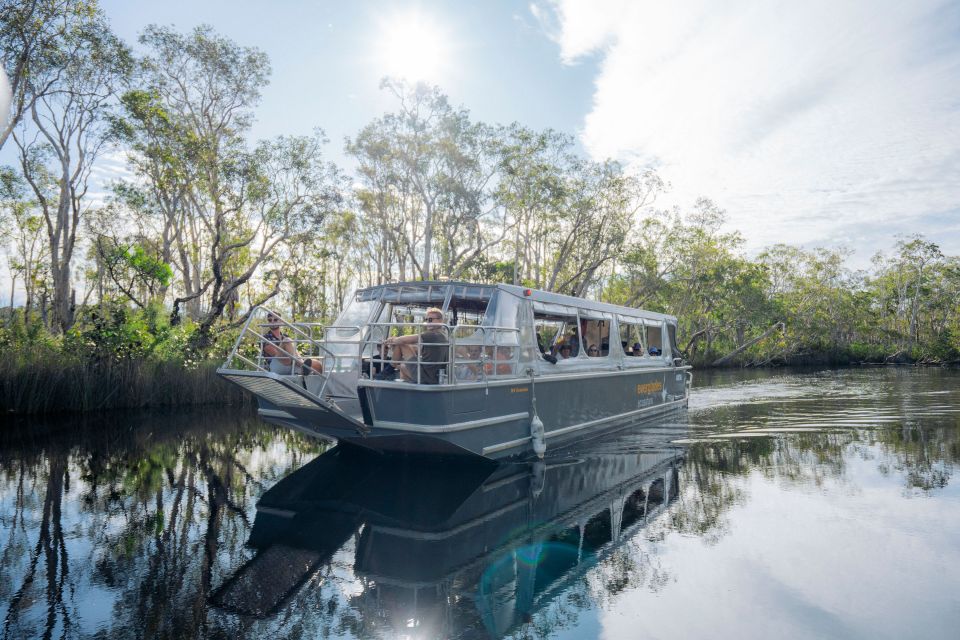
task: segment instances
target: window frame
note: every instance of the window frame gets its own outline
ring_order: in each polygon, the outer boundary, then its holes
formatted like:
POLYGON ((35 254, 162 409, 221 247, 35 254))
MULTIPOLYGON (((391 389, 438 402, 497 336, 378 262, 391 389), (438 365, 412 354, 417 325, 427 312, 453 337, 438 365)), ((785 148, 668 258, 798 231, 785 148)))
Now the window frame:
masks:
MULTIPOLYGON (((608 312, 589 310, 578 310, 577 329, 579 342, 581 349, 581 357, 593 360, 602 360, 609 359, 611 355, 609 346, 615 315, 608 312), (605 322, 607 329, 608 350, 606 355, 589 356, 588 347, 583 343, 587 342, 581 334, 580 327, 583 320, 590 322, 605 322)), ((600 335, 600 340, 597 346, 599 351, 602 351, 602 335, 600 335)))
MULTIPOLYGON (((623 343, 624 333, 621 327, 628 326, 637 328, 637 335, 640 346, 640 353, 628 354, 625 346, 621 344, 621 348, 624 358, 634 359, 635 358, 649 357, 646 344, 646 321, 644 318, 620 315, 618 315, 618 336, 623 343)), ((628 338, 627 340, 628 346, 633 347, 628 338)))

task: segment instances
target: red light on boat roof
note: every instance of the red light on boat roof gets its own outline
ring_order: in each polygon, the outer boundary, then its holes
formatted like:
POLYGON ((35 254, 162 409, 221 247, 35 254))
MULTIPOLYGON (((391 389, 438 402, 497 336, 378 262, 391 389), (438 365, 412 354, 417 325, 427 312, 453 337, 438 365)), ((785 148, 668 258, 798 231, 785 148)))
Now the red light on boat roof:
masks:
POLYGON ((524 289, 524 296, 525 296, 529 297, 532 293, 532 290, 530 289, 524 289))

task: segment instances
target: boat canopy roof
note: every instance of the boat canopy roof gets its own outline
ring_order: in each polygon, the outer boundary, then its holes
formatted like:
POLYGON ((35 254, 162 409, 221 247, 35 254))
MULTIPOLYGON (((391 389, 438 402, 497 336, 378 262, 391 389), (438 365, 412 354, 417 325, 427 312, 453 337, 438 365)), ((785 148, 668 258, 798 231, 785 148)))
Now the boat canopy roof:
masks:
POLYGON ((552 292, 505 284, 481 284, 458 281, 411 281, 379 285, 358 290, 355 297, 358 302, 378 301, 388 303, 434 305, 446 311, 452 305, 462 309, 470 307, 482 313, 497 291, 516 297, 530 300, 546 309, 561 308, 582 310, 648 320, 663 320, 676 325, 676 316, 584 299, 552 292))

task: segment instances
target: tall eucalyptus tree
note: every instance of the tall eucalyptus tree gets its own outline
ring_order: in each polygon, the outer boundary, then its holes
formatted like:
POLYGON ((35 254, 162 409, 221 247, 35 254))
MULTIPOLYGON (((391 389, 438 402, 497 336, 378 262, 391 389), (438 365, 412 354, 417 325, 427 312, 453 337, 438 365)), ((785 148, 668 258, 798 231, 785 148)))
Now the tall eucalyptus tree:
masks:
POLYGON ((93 165, 111 138, 108 120, 117 91, 130 66, 129 51, 111 31, 103 15, 93 6, 83 17, 69 24, 63 36, 63 46, 50 56, 49 64, 31 75, 30 83, 49 87, 48 92, 31 98, 29 122, 23 122, 12 134, 19 151, 20 168, 35 197, 44 220, 49 248, 49 267, 53 293, 52 324, 57 331, 66 331, 73 324, 75 303, 72 275, 75 248, 82 219, 91 207, 88 192, 93 165))
POLYGON ((558 212, 556 230, 553 240, 552 268, 546 282, 546 289, 582 296, 590 286, 594 285, 603 269, 610 267, 623 251, 639 222, 638 213, 645 207, 651 204, 662 189, 662 183, 656 173, 648 172, 638 175, 625 172, 620 164, 614 161, 599 163, 576 159, 569 168, 564 180, 562 204, 558 212))
POLYGON ((130 165, 145 185, 144 209, 155 215, 162 232, 163 256, 176 267, 182 294, 173 300, 175 315, 185 302, 189 316, 201 317, 201 298, 214 283, 210 253, 214 248, 214 237, 226 232, 227 218, 239 216, 247 177, 244 171, 247 134, 262 87, 268 80, 270 72, 268 57, 259 49, 242 47, 214 32, 210 26, 200 26, 185 35, 169 27, 151 25, 139 36, 148 53, 139 61, 135 88, 123 96, 124 113, 117 125, 131 148, 130 165))
POLYGON ((514 123, 502 132, 501 140, 503 159, 501 170, 502 175, 498 185, 498 195, 513 222, 512 247, 512 284, 527 282, 538 288, 544 287, 544 267, 548 252, 547 243, 554 230, 559 208, 562 203, 565 161, 572 153, 573 141, 571 137, 551 130, 537 132, 514 123))

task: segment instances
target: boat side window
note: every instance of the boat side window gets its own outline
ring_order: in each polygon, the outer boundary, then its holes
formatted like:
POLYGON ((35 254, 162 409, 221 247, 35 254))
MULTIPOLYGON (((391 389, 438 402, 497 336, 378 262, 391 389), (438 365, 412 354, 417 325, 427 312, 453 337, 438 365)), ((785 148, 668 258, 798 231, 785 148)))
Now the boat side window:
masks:
POLYGON ((569 336, 575 332, 577 324, 577 315, 571 315, 539 312, 534 311, 534 326, 536 334, 536 340, 541 353, 552 355, 559 361, 576 357, 579 352, 572 349, 580 344, 573 344, 569 336))
POLYGON ((659 357, 663 355, 664 351, 662 323, 653 321, 647 321, 646 326, 646 342, 647 354, 654 357, 659 357))
POLYGON ((489 292, 478 287, 457 286, 450 302, 447 313, 447 322, 451 326, 453 375, 457 381, 468 382, 481 380, 486 375, 500 374, 505 375, 513 371, 512 362, 500 362, 495 369, 484 364, 492 360, 511 360, 512 352, 510 332, 501 332, 483 326, 488 313, 489 292))
POLYGON ((467 307, 455 306, 452 303, 448 313, 449 318, 448 323, 454 326, 477 326, 481 325, 484 318, 485 309, 478 310, 467 307))
POLYGON ((374 372, 382 374, 382 380, 402 381, 423 384, 433 384, 442 383, 445 376, 449 375, 448 368, 451 341, 445 314, 428 304, 415 303, 393 304, 388 317, 389 324, 383 334, 383 340, 376 345, 380 355, 373 364, 374 372), (388 342, 390 338, 402 338, 402 340, 388 342))
POLYGON ((533 311, 533 327, 536 334, 536 340, 540 353, 551 355, 559 361, 578 357, 580 344, 577 335, 577 310, 559 305, 546 305, 534 304, 533 311))
POLYGON ((644 343, 645 335, 643 320, 621 316, 619 319, 619 324, 621 347, 625 356, 632 357, 642 357, 646 352, 644 343))
POLYGON ((580 311, 580 340, 584 354, 592 358, 608 357, 610 348, 609 341, 612 316, 604 313, 591 311, 580 311))

